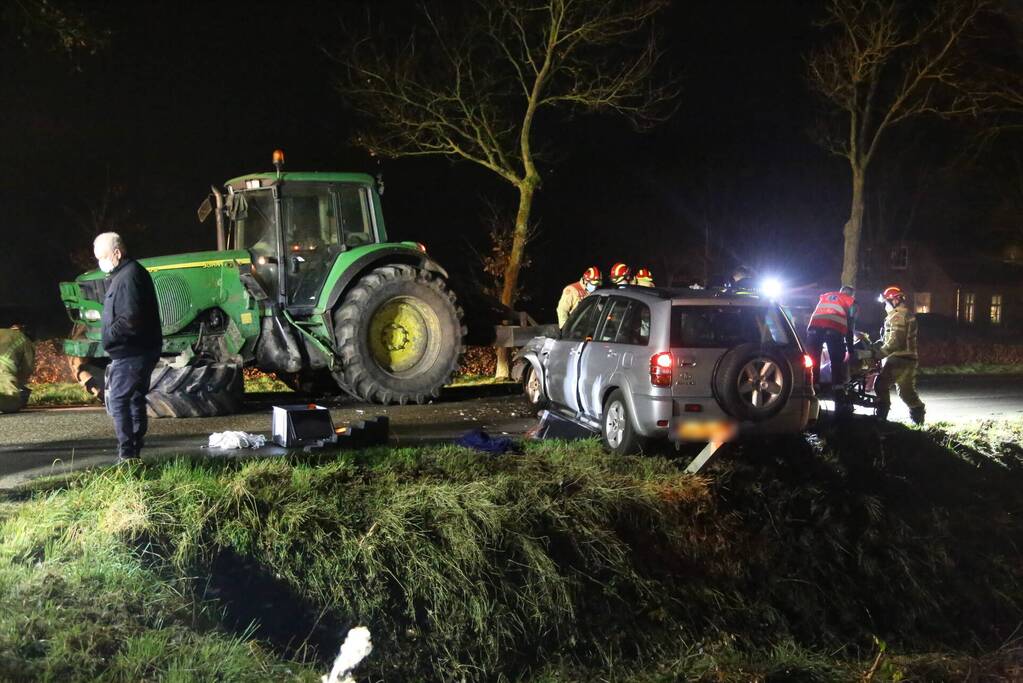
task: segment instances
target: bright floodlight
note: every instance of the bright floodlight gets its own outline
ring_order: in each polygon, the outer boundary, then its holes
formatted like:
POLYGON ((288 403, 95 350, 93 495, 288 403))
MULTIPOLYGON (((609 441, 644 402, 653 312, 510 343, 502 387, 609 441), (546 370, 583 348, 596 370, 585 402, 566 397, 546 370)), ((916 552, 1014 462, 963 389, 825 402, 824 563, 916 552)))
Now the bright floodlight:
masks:
POLYGON ((760 288, 763 295, 771 299, 779 299, 783 293, 783 284, 778 278, 772 277, 768 277, 763 280, 760 288))

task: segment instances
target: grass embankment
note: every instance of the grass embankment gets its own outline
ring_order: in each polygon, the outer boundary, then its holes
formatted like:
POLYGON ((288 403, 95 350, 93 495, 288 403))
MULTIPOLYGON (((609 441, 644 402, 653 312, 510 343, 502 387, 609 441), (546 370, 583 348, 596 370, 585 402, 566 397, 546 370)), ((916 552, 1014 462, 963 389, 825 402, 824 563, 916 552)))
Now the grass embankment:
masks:
POLYGON ((377 450, 320 459, 233 461, 176 460, 97 472, 38 486, 31 499, 6 505, 0 548, 0 680, 313 680, 326 669, 342 632, 358 623, 370 627, 376 649, 361 671, 370 680, 676 681, 857 680, 873 666, 876 680, 966 680, 983 672, 993 680, 1019 680, 1023 654, 1008 641, 1023 617, 1022 425, 998 435, 979 429, 960 436, 902 429, 881 433, 859 426, 856 432, 738 447, 720 457, 707 479, 682 475, 678 463, 660 458, 610 458, 594 444, 531 443, 525 456, 491 457, 457 449, 377 450), (875 637, 889 645, 877 666, 875 637))

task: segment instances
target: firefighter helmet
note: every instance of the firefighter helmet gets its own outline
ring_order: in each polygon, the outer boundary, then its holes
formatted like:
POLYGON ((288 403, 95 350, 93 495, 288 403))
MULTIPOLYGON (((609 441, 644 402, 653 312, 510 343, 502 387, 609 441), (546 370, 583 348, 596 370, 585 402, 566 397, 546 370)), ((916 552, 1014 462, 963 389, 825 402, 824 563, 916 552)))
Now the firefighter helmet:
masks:
POLYGON ((640 286, 650 287, 654 286, 653 277, 651 271, 643 266, 637 269, 634 277, 635 283, 640 286))
POLYGON ((897 286, 890 286, 884 290, 882 294, 882 300, 891 302, 898 300, 900 301, 905 299, 905 296, 902 290, 897 286))
POLYGON ((631 274, 631 270, 627 264, 619 262, 613 265, 610 271, 610 280, 614 285, 628 284, 631 274))
POLYGON ((598 286, 602 284, 602 278, 600 270, 596 266, 591 266, 585 270, 582 276, 581 281, 584 285, 592 283, 598 286))

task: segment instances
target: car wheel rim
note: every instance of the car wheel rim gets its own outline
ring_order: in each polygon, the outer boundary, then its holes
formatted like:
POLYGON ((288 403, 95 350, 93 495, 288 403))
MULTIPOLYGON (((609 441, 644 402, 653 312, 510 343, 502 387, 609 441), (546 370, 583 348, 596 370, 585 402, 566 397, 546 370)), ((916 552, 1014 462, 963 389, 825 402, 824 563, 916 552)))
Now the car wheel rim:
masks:
POLYGON ((784 387, 784 377, 780 366, 772 360, 764 358, 756 358, 747 363, 739 373, 738 384, 739 396, 747 405, 757 410, 761 410, 769 408, 779 401, 784 387))
POLYGON ((623 443, 625 427, 625 412, 624 407, 621 403, 616 401, 609 406, 605 420, 605 429, 608 445, 612 448, 618 448, 623 443))
POLYGON ((541 397, 540 390, 540 384, 539 379, 535 371, 530 370, 526 386, 527 397, 531 404, 535 404, 539 402, 541 397))

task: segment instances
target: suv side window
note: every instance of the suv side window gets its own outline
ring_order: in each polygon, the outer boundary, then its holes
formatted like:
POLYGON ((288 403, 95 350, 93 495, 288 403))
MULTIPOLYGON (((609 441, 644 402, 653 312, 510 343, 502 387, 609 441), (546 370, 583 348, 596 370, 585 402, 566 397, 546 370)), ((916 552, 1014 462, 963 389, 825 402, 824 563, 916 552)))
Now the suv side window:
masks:
POLYGON ((592 336, 600 319, 600 315, 607 301, 607 296, 590 296, 583 300, 567 322, 561 339, 569 341, 582 341, 592 336))
POLYGON ((628 299, 615 297, 611 299, 610 305, 605 307, 605 313, 602 317, 603 323, 599 330, 596 340, 602 342, 617 342, 624 319, 625 320, 630 303, 628 299))
POLYGON ((633 300, 621 326, 616 341, 618 343, 644 346, 648 345, 650 334, 650 310, 647 305, 639 301, 633 300))

